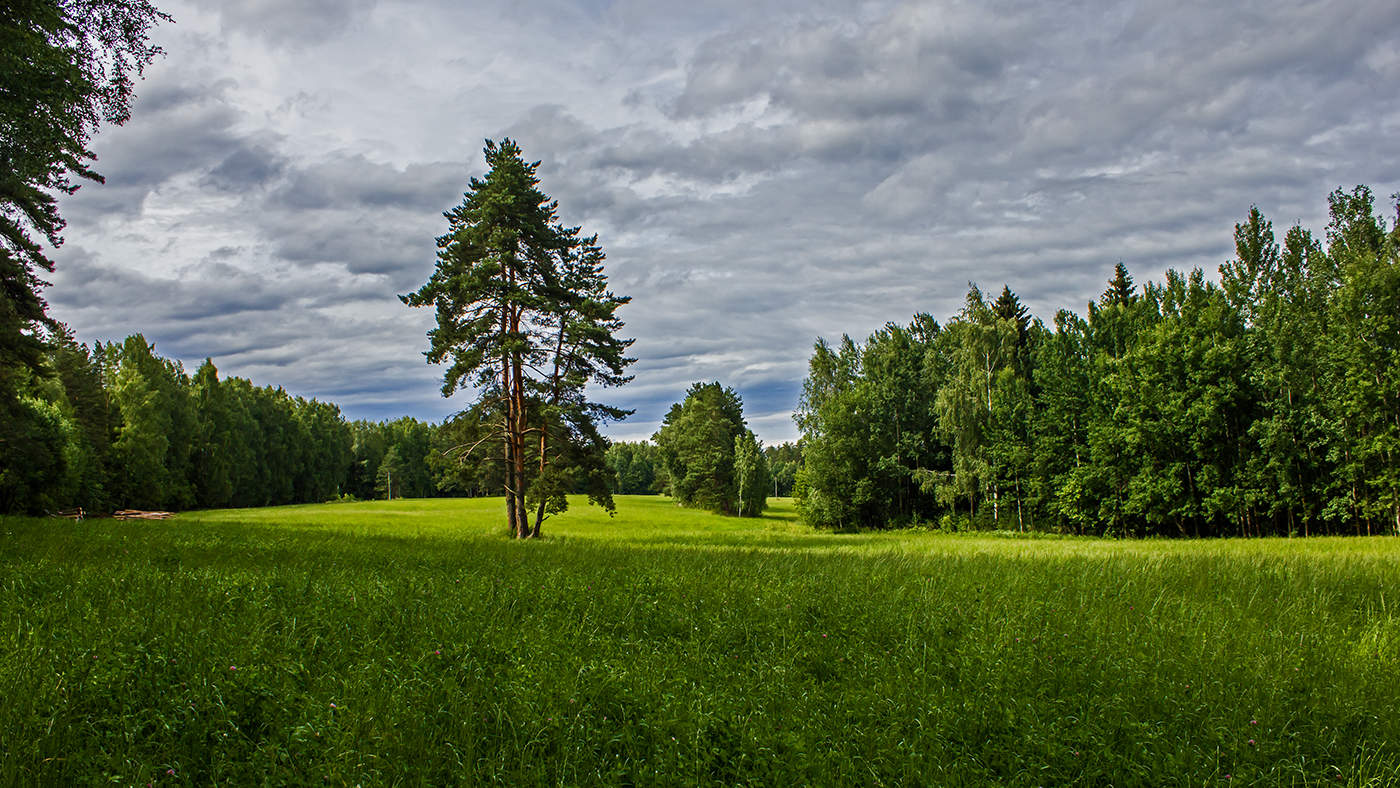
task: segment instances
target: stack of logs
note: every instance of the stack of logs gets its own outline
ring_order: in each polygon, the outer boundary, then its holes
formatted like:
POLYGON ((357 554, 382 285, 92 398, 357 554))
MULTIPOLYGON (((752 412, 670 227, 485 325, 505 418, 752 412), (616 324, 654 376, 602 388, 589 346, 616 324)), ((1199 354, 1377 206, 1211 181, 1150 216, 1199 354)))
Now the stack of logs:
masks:
POLYGON ((173 517, 173 513, 165 511, 149 511, 129 509, 124 509, 114 512, 115 519, 122 520, 164 520, 173 517))
MULTIPOLYGON (((174 513, 166 511, 151 511, 131 509, 123 509, 113 512, 113 518, 120 520, 165 520, 173 517, 174 513)), ((83 509, 78 507, 77 509, 65 510, 51 513, 51 516, 78 521, 82 520, 90 514, 83 509)))

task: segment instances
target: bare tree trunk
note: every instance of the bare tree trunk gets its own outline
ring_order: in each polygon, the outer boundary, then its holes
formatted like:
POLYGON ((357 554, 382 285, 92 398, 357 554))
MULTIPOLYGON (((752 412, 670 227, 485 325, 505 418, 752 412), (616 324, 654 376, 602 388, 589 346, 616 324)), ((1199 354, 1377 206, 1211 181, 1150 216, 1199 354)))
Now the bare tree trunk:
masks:
MULTIPOLYGON (((543 480, 547 467, 546 453, 547 445, 547 429, 542 422, 540 429, 539 452, 539 479, 543 480)), ((536 515, 531 536, 537 539, 540 535, 542 523, 545 513, 547 498, 542 489, 536 508, 536 515)))
POLYGON ((1019 481, 1019 475, 1015 481, 1016 499, 1018 530, 1024 534, 1025 529, 1022 511, 1022 502, 1019 481))
MULTIPOLYGON (((515 417, 515 399, 511 395, 511 357, 506 353, 501 353, 501 401, 504 405, 504 412, 501 416, 501 436, 505 445, 505 521, 511 530, 511 536, 519 536, 519 522, 515 515, 515 491, 518 487, 515 475, 515 443, 514 439, 515 417)), ((501 336, 510 334, 510 322, 507 317, 508 304, 501 307, 501 336)))

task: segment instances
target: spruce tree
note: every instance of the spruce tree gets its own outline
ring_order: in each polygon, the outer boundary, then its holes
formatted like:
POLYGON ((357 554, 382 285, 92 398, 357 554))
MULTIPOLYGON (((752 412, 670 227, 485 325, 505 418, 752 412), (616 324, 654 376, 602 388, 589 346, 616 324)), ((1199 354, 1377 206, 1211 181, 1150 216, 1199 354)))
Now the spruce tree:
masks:
POLYGON ((1109 286, 1100 299, 1102 306, 1113 305, 1128 306, 1138 299, 1133 280, 1124 264, 1120 262, 1115 265, 1114 277, 1109 282, 1109 286))

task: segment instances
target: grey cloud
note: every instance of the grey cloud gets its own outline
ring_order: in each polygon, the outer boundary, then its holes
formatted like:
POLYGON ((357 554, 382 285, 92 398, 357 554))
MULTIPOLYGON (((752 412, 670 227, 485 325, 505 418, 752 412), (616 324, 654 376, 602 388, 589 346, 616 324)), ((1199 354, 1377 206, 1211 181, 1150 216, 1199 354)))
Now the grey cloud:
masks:
POLYGON ((294 168, 272 195, 273 202, 291 209, 318 209, 344 207, 395 208, 427 212, 440 212, 452 206, 453 198, 465 190, 467 168, 462 164, 443 162, 428 162, 400 168, 371 161, 361 155, 335 154, 320 162, 294 168))
POLYGON ((376 4, 375 0, 239 0, 233 3, 222 0, 199 0, 204 4, 216 10, 222 18, 227 29, 234 30, 263 39, 280 46, 288 46, 321 43, 337 36, 353 25, 363 21, 376 4))
POLYGON ((314 222, 307 222, 305 215, 263 217, 257 228, 279 258, 297 265, 331 264, 351 274, 386 275, 389 288, 403 289, 416 286, 431 273, 435 258, 435 237, 443 231, 445 223, 432 215, 409 214, 402 212, 362 213, 355 210, 317 213, 314 222))
POLYGON ((338 283, 349 273, 355 286, 330 288, 337 297, 364 299, 373 297, 374 286, 389 296, 416 287, 428 276, 435 258, 435 239, 446 227, 440 213, 456 204, 467 183, 464 165, 434 162, 398 167, 339 152, 313 163, 288 163, 281 154, 258 148, 245 148, 234 154, 240 165, 230 169, 247 174, 242 188, 228 188, 240 196, 242 225, 263 241, 274 256, 297 268, 320 266, 321 274, 338 283), (264 151, 244 158, 244 150, 264 151), (254 187, 268 181, 266 191, 254 187))
POLYGON ((228 82, 211 84, 183 83, 176 80, 153 80, 133 109, 133 118, 126 127, 100 136, 92 145, 99 156, 95 167, 105 178, 105 184, 86 186, 63 205, 70 222, 140 215, 147 196, 175 177, 189 173, 206 173, 228 163, 230 176, 237 163, 228 161, 244 149, 244 142, 233 129, 242 120, 242 113, 230 103, 228 82))
POLYGON ((685 87, 668 109, 678 118, 705 116, 749 101, 766 101, 803 119, 927 118, 931 114, 966 115, 981 104, 983 87, 1034 48, 1034 40, 1025 35, 1024 24, 980 5, 956 4, 933 8, 913 4, 900 7, 876 24, 858 28, 841 19, 786 26, 761 39, 748 34, 718 36, 703 44, 689 67, 685 87))
POLYGON ((134 312, 178 321, 202 319, 211 315, 225 317, 250 312, 277 311, 294 299, 293 295, 280 289, 266 279, 222 261, 214 260, 186 268, 179 278, 154 277, 141 272, 102 264, 97 257, 82 249, 66 255, 63 265, 56 274, 51 299, 56 309, 104 308, 112 304, 123 305, 134 312))
POLYGON ((237 193, 260 187, 271 181, 283 172, 287 164, 285 156, 265 146, 256 144, 243 144, 225 158, 205 176, 208 183, 223 191, 237 193))
MULTIPOLYGON (((432 315, 400 307, 393 295, 417 287, 433 268, 435 238, 481 160, 455 164, 460 138, 433 149, 423 126, 457 120, 471 150, 479 136, 518 138, 567 222, 601 234, 613 286, 635 300, 622 311, 639 360, 634 384, 600 396, 639 412, 613 435, 650 435, 664 410, 695 380, 718 379, 742 391, 752 423, 781 436, 816 337, 856 336, 924 310, 945 321, 961 307, 969 280, 993 292, 1006 282, 1046 322, 1059 307, 1082 311, 1122 259, 1141 283, 1169 268, 1214 267, 1232 254, 1231 227, 1256 202, 1280 229, 1296 220, 1320 231, 1329 189, 1368 181, 1382 195, 1400 188, 1400 164, 1389 150, 1400 105, 1391 86, 1400 75, 1400 5, 1374 0, 1334 6, 1297 2, 1210 4, 871 3, 727 0, 719 4, 620 1, 581 9, 559 4, 531 33, 529 49, 481 39, 479 57, 461 59, 397 46, 404 32, 386 28, 384 52, 348 51, 333 38, 365 18, 369 5, 329 10, 325 30, 261 34, 272 21, 319 14, 317 3, 220 9, 255 70, 282 63, 315 40, 330 73, 399 73, 411 95, 451 94, 463 107, 401 118, 407 143, 381 145, 384 80, 356 85, 353 95, 305 78, 283 96, 264 96, 206 76, 149 85, 121 138, 98 139, 111 186, 84 188, 71 215, 121 217, 107 231, 156 260, 169 232, 214 235, 195 263, 165 279, 129 278, 144 262, 70 267, 64 256, 50 299, 82 331, 130 324, 195 357, 225 352, 230 370, 328 397, 360 414, 442 414, 461 405, 438 399, 439 373, 421 360, 432 315), (152 190, 188 188, 207 214, 164 224, 141 203, 152 190), (598 82, 580 93, 557 88, 577 76, 558 71, 565 61, 598 82), (299 141, 281 122, 304 130, 312 100, 317 139, 299 141)), ((523 7, 497 3, 490 13, 524 26, 523 7)), ((464 25, 480 8, 440 10, 464 25)))

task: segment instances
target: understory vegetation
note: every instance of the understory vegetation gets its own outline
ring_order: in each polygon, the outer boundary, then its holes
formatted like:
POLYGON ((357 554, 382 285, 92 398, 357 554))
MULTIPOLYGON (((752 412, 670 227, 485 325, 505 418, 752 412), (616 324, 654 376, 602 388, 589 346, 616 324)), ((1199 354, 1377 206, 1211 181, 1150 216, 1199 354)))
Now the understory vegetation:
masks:
POLYGON ((501 499, 400 501, 202 512, 156 522, 0 520, 6 546, 0 564, 0 782, 7 784, 541 784, 635 784, 1382 785, 1400 778, 1400 624, 1399 542, 1388 537, 1125 542, 1075 537, 897 532, 834 535, 798 523, 789 501, 774 501, 763 518, 724 518, 651 496, 618 498, 616 518, 581 505, 558 517, 548 540, 517 544, 500 534, 501 499))

